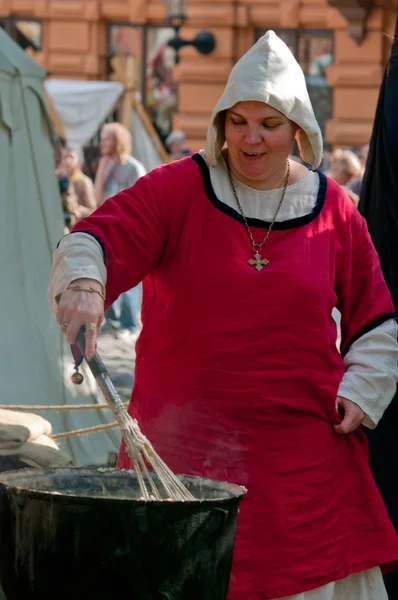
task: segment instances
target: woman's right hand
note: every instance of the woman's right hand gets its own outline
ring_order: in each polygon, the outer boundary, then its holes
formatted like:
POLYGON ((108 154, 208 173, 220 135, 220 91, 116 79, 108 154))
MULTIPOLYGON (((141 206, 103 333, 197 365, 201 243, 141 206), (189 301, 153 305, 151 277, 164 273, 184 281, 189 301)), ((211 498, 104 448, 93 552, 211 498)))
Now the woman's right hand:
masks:
MULTIPOLYGON (((69 344, 75 344, 77 334, 82 327, 85 327, 86 350, 85 354, 87 360, 91 360, 95 353, 97 336, 98 330, 104 318, 104 301, 98 293, 83 291, 77 291, 68 289, 62 293, 59 301, 56 318, 69 344)), ((74 286, 80 286, 84 288, 90 287, 103 293, 102 285, 98 281, 91 279, 76 279, 69 285, 74 286)))

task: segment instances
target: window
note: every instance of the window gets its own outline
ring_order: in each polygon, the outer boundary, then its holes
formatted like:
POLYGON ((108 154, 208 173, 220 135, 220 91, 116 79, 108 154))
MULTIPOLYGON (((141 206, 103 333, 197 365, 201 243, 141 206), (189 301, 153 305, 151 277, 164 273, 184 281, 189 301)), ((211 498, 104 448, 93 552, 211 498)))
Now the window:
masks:
MULTIPOLYGON (((293 53, 303 70, 306 79, 308 91, 315 113, 323 134, 325 133, 326 122, 332 118, 333 108, 332 99, 332 89, 327 85, 326 73, 327 67, 334 62, 334 42, 333 33, 328 30, 315 30, 284 29, 280 30, 276 30, 277 35, 284 41, 293 53)), ((266 30, 257 31, 256 39, 262 36, 266 30)))
POLYGON ((32 48, 36 52, 41 50, 42 46, 42 37, 43 33, 42 28, 42 23, 35 20, 12 18, 0 19, 0 25, 10 36, 13 40, 25 50, 28 48, 32 48))
POLYGON ((177 84, 173 77, 173 70, 175 62, 175 51, 167 45, 167 41, 173 37, 174 32, 173 28, 158 26, 113 24, 108 27, 108 50, 109 68, 111 72, 111 59, 117 57, 123 70, 134 82, 135 90, 139 92, 141 100, 151 117, 153 124, 163 142, 172 129, 172 117, 177 109, 177 84))
POLYGON ((175 51, 167 45, 167 41, 171 39, 174 35, 174 30, 170 28, 160 28, 149 27, 147 31, 146 66, 145 75, 145 96, 144 103, 151 115, 152 121, 162 141, 164 141, 172 129, 172 119, 173 115, 177 110, 177 84, 173 77, 173 71, 175 63, 175 51))
POLYGON ((112 25, 109 29, 109 42, 108 55, 110 59, 117 58, 123 71, 129 79, 129 81, 131 77, 136 91, 142 93, 142 77, 141 75, 143 62, 144 42, 144 33, 142 27, 112 25))

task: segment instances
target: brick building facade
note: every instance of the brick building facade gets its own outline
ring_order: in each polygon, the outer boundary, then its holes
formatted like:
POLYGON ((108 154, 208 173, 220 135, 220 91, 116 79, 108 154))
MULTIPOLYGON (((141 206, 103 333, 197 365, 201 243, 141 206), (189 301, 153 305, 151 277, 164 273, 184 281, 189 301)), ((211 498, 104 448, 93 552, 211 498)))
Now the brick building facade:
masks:
POLYGON ((189 0, 187 21, 180 33, 182 37, 189 39, 202 29, 210 30, 216 36, 216 50, 209 56, 200 55, 193 47, 182 48, 180 64, 174 66, 173 51, 164 44, 174 34, 167 24, 163 0, 0 0, 0 23, 15 37, 31 40, 37 50, 37 59, 49 72, 52 77, 78 79, 104 79, 111 76, 110 58, 116 54, 133 59, 136 85, 160 132, 165 135, 172 115, 174 126, 186 132, 192 148, 202 147, 211 111, 222 91, 232 65, 265 30, 272 28, 283 37, 296 55, 306 74, 308 86, 327 141, 333 145, 353 146, 365 143, 370 135, 383 69, 389 54, 395 22, 395 0, 189 0))

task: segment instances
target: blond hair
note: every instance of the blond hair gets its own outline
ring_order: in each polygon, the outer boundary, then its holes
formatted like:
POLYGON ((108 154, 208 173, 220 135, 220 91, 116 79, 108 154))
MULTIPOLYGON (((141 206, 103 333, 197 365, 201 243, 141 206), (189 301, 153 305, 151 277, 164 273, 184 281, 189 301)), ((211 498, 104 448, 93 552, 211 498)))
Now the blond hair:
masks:
POLYGON ((330 167, 335 167, 338 163, 341 158, 344 151, 342 149, 338 148, 334 150, 330 156, 330 167))
POLYGON ((357 177, 361 174, 362 170, 361 164, 357 156, 353 152, 348 150, 343 150, 336 160, 336 166, 340 169, 342 173, 348 177, 353 178, 357 177))
POLYGON ((114 122, 105 124, 102 128, 101 133, 104 132, 109 133, 113 135, 116 142, 116 151, 119 156, 120 157, 124 155, 131 155, 132 151, 132 138, 131 134, 127 128, 118 122, 114 122))

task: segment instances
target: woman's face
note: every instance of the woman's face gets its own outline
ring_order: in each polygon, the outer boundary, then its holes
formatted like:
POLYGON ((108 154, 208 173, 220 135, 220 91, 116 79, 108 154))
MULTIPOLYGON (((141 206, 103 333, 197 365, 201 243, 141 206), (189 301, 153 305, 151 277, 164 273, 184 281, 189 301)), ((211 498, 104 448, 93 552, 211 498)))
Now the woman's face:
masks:
POLYGON ((228 147, 228 156, 231 169, 237 178, 248 186, 260 189, 273 176, 284 176, 287 160, 291 152, 296 132, 298 127, 278 111, 261 102, 255 101, 238 102, 226 112, 225 129, 225 136, 228 147))
POLYGON ((116 141, 114 133, 105 129, 101 132, 100 141, 100 150, 102 156, 110 156, 116 153, 117 147, 116 141))
POLYGON ((78 155, 75 151, 71 150, 66 150, 63 154, 63 160, 67 169, 69 174, 72 174, 79 169, 79 159, 78 155))

